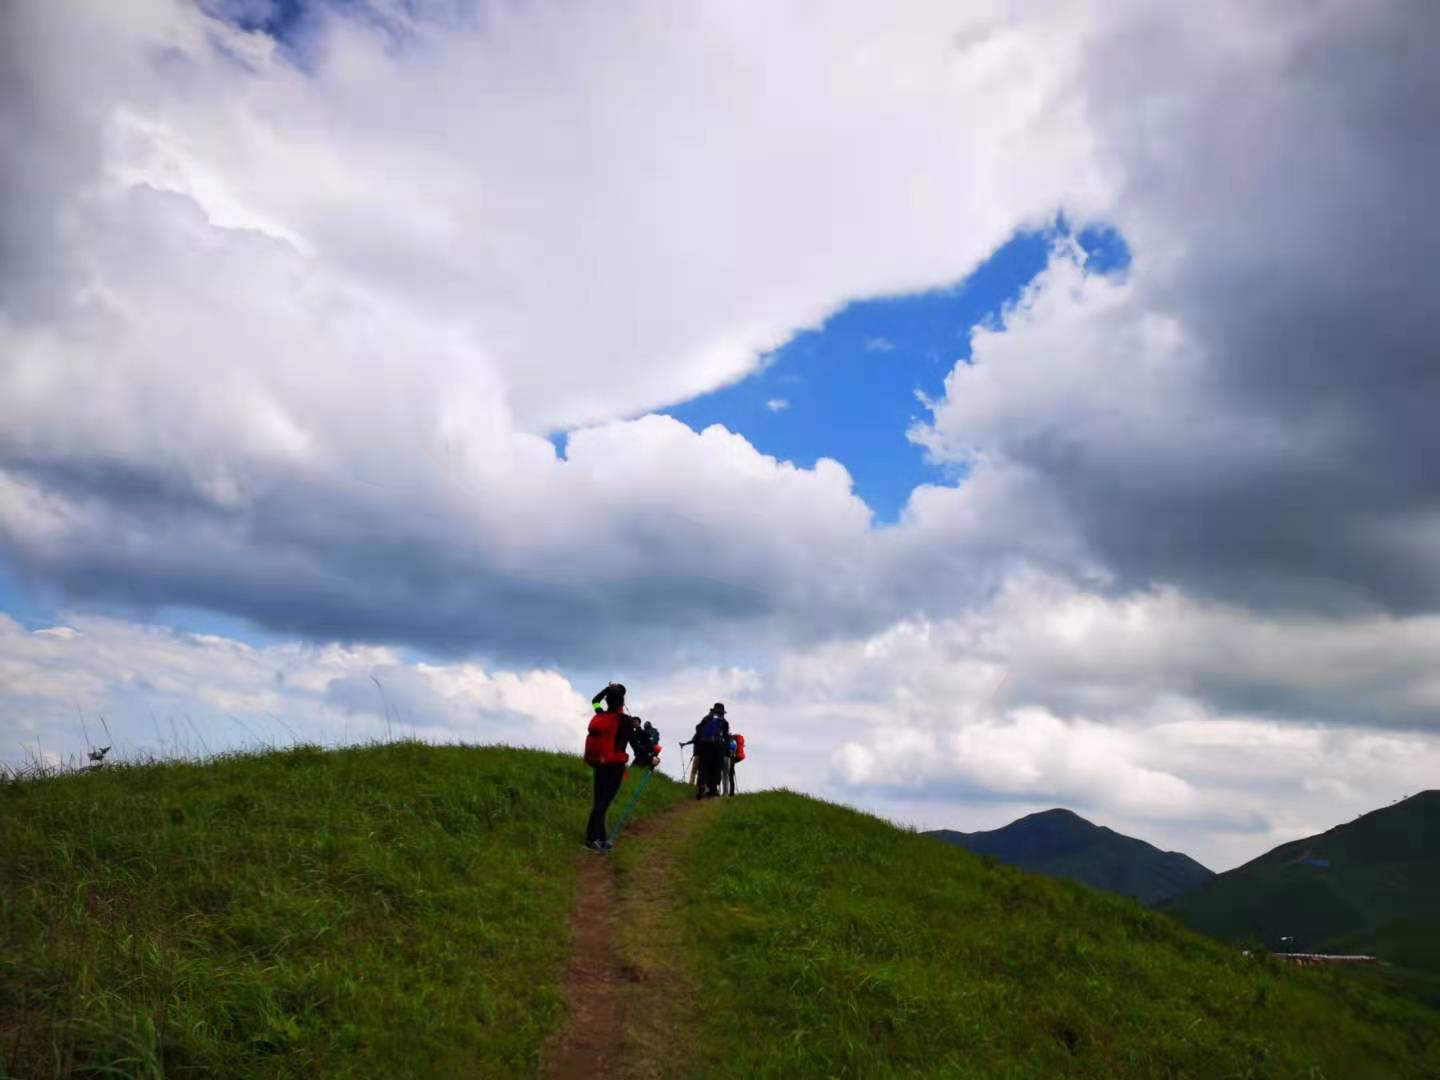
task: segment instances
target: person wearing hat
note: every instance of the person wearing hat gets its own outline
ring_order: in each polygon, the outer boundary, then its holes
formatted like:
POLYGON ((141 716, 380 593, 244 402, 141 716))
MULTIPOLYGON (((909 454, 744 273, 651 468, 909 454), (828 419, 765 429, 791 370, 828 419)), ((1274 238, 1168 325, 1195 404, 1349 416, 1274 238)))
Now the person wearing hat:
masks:
POLYGON ((696 757, 699 763, 697 798, 715 797, 719 795, 726 755, 730 737, 729 727, 724 704, 717 702, 696 727, 693 742, 696 757))

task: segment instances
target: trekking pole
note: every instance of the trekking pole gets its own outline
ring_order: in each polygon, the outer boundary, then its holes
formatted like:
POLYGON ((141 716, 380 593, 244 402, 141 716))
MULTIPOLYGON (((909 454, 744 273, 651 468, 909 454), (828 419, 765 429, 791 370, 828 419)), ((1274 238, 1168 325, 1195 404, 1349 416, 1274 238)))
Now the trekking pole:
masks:
POLYGON ((620 833, 626 820, 637 803, 654 770, 653 766, 648 768, 611 830, 607 838, 608 842, 613 845, 620 833))

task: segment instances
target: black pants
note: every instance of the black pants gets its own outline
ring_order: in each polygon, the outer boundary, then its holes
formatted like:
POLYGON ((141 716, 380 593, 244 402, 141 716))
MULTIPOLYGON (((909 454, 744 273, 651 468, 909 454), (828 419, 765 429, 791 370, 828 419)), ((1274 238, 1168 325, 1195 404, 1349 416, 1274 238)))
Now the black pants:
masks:
POLYGON ((625 772, 625 766, 621 764, 594 766, 594 795, 592 809, 587 827, 586 842, 602 841, 607 839, 605 816, 621 787, 625 772))
POLYGON ((696 797, 719 795, 724 759, 724 749, 716 745, 715 747, 701 747, 699 754, 700 763, 699 774, 699 790, 696 797))

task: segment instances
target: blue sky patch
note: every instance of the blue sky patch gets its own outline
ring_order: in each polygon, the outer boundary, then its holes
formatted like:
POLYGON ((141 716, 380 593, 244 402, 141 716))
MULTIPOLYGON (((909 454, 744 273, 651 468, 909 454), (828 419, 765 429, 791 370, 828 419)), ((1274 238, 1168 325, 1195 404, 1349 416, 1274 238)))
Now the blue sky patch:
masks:
POLYGON ((55 612, 54 605, 7 567, 3 553, 0 551, 0 612, 15 620, 27 629, 39 629, 53 624, 55 612))
POLYGON ((315 52, 315 34, 327 16, 344 18, 383 35, 388 49, 402 49, 412 38, 417 24, 466 26, 478 24, 484 9, 462 0, 277 0, 194 0, 204 12, 249 33, 262 33, 272 38, 289 61, 301 71, 312 73, 318 58, 315 52))
MULTIPOLYGON (((916 394, 939 397, 947 373, 970 356, 970 328, 998 315, 1044 268, 1054 243, 1071 233, 1063 219, 1051 229, 1017 233, 964 280, 954 286, 908 295, 851 302, 817 329, 801 332, 773 353, 765 367, 744 380, 663 411, 698 431, 717 423, 744 436, 763 453, 810 468, 819 457, 835 458, 851 472, 856 490, 883 524, 895 521, 914 487, 947 479, 905 435, 909 427, 929 416, 916 394)), ((1100 273, 1119 273, 1129 264, 1130 252, 1114 230, 1091 228, 1074 235, 1087 254, 1087 269, 1100 273)))
POLYGON ((262 32, 282 42, 295 33, 306 14, 314 5, 301 0, 198 0, 200 6, 206 13, 229 22, 247 32, 262 32))

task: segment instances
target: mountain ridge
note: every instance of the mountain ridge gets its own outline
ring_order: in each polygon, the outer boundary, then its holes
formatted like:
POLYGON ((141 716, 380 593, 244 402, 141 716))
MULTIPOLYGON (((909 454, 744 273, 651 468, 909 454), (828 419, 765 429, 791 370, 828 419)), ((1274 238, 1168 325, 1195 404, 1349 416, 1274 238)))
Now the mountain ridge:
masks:
POLYGON ((1276 951, 1369 953, 1408 975, 1426 1000, 1440 1004, 1440 921, 1434 917, 1435 896, 1440 893, 1440 790, 1425 790, 1314 835, 1287 842, 1161 906, 1194 930, 1233 943, 1259 944, 1276 951))
POLYGON ((1133 898, 1152 906, 1208 881, 1215 873, 1184 853, 1163 850, 1141 840, 1091 822, 1068 809, 1059 807, 1027 815, 999 829, 967 833, 954 830, 932 830, 922 834, 1030 871, 1068 879, 1133 898))

